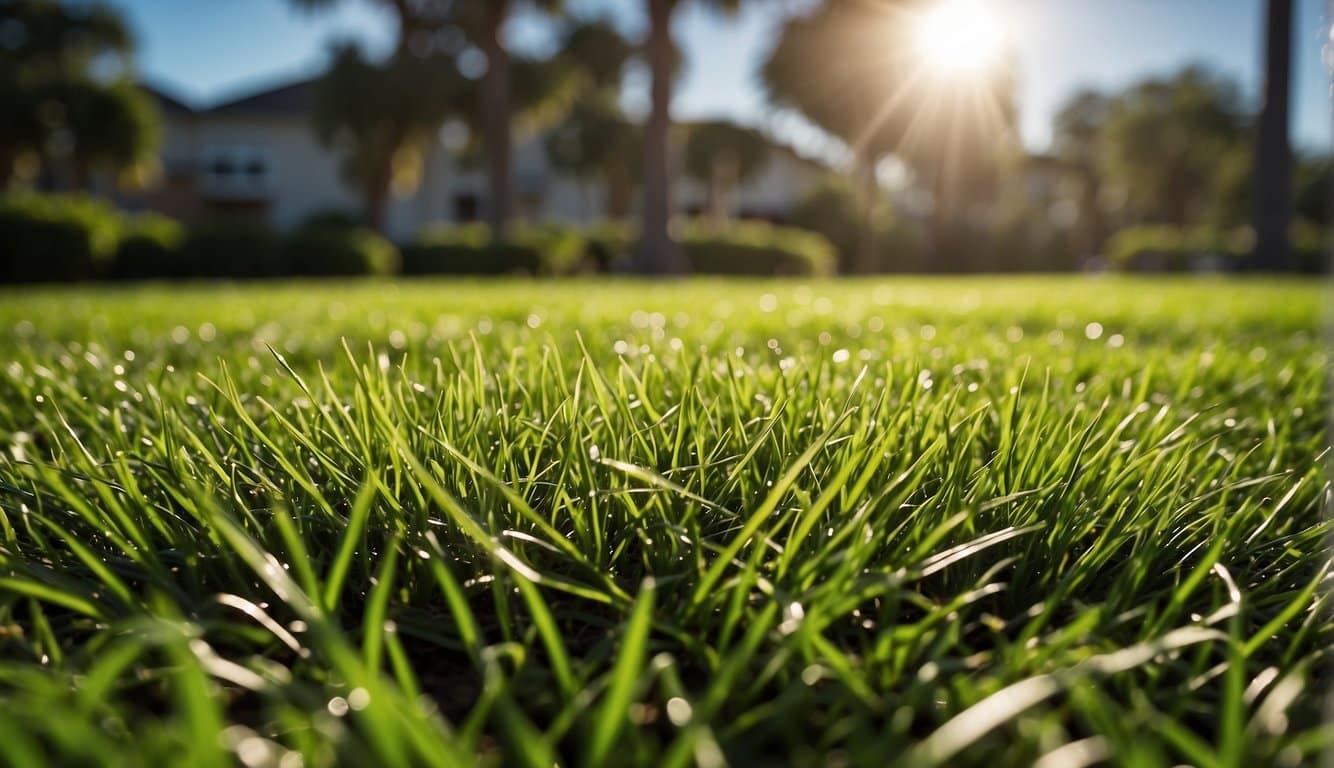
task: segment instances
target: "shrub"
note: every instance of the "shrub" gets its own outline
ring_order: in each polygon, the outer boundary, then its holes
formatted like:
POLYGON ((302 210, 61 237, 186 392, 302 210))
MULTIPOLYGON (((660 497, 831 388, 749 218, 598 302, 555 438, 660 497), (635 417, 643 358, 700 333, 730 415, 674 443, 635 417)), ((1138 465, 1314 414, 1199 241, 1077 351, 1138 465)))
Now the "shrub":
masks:
POLYGON ((581 267, 584 251, 584 240, 577 230, 553 224, 518 226, 513 229, 507 242, 497 243, 492 240, 489 230, 484 224, 430 226, 417 241, 403 248, 403 273, 415 275, 437 274, 446 275, 494 275, 520 273, 531 275, 565 275, 576 271, 581 267))
POLYGON ((394 244, 366 228, 326 224, 317 226, 309 224, 291 235, 283 242, 282 261, 294 275, 303 276, 393 275, 398 271, 400 256, 394 244))
POLYGON ((142 214, 125 220, 110 276, 117 279, 177 278, 190 276, 189 266, 182 255, 182 247, 186 241, 187 231, 180 223, 170 218, 156 214, 142 214))
POLYGON ((356 229, 364 226, 363 220, 359 215, 340 208, 330 208, 310 214, 303 220, 298 230, 303 231, 314 229, 356 229))
POLYGON ((552 223, 543 223, 523 226, 515 229, 511 235, 511 239, 518 243, 530 246, 537 250, 540 260, 540 272, 546 275, 561 276, 586 271, 586 239, 580 230, 567 225, 552 223))
MULTIPOLYGON (((1254 245, 1254 233, 1247 227, 1223 230, 1205 228, 1188 230, 1167 226, 1142 226, 1121 230, 1109 241, 1108 256, 1113 268, 1130 271, 1169 272, 1199 271, 1206 269, 1237 271, 1252 268, 1251 256, 1254 245)), ((1298 220, 1290 228, 1289 241, 1296 270, 1310 274, 1320 274, 1328 268, 1328 241, 1326 233, 1317 225, 1305 220, 1298 220)))
POLYGON ((115 210, 103 202, 83 196, 47 195, 19 195, 0 200, 0 283, 65 282, 91 279, 105 272, 119 239, 120 219, 115 210))
POLYGON ((629 222, 608 220, 590 226, 583 230, 583 255, 586 265, 591 269, 601 272, 608 272, 630 260, 637 243, 637 234, 635 229, 629 222))
POLYGON ((775 276, 784 275, 828 275, 834 272, 839 259, 833 244, 820 234, 790 227, 779 227, 756 221, 742 221, 718 226, 700 222, 686 222, 678 236, 679 244, 692 272, 698 274, 775 276))
POLYGON ((1318 224, 1310 220, 1302 219, 1293 224, 1290 234, 1290 242, 1295 263, 1298 270, 1308 274, 1320 274, 1329 271, 1331 264, 1329 235, 1318 224))
MULTIPOLYGON (((852 180, 842 176, 832 176, 808 189, 785 218, 786 224, 823 235, 837 250, 839 272, 852 272, 857 259, 863 236, 863 222, 852 180)), ((917 271, 920 267, 919 249, 916 234, 909 225, 898 220, 886 198, 875 202, 871 217, 873 244, 878 270, 917 271)))
POLYGON ((284 261, 280 240, 267 228, 255 225, 229 223, 203 226, 191 232, 182 248, 182 259, 189 275, 199 277, 247 279, 282 276, 290 273, 290 269, 284 261))

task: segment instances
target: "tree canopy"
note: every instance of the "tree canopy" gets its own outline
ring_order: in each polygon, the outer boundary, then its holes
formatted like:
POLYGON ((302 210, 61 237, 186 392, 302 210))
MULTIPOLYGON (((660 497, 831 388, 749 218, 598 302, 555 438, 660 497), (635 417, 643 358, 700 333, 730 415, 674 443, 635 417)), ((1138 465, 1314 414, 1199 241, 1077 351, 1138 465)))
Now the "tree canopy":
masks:
POLYGON ((0 5, 0 95, 6 108, 0 118, 0 187, 8 182, 15 163, 23 157, 40 162, 24 163, 31 168, 41 163, 64 171, 67 185, 85 188, 93 170, 117 171, 152 164, 157 138, 158 119, 152 101, 128 79, 128 61, 134 42, 123 20, 108 6, 56 2, 52 0, 13 0, 0 5), (94 72, 107 57, 120 61, 120 72, 94 72))
POLYGON ((1100 133, 1099 168, 1106 182, 1119 186, 1135 216, 1182 226, 1205 215, 1219 161, 1247 135, 1248 125, 1235 85, 1198 68, 1187 68, 1171 78, 1147 80, 1113 97, 1100 133))
POLYGON ((345 173, 361 188, 366 222, 377 229, 382 228, 389 192, 397 176, 400 183, 417 175, 427 143, 436 135, 443 121, 455 111, 466 86, 450 56, 394 56, 382 64, 368 60, 358 46, 346 45, 337 49, 330 67, 317 86, 314 120, 317 134, 324 143, 345 153, 345 173))

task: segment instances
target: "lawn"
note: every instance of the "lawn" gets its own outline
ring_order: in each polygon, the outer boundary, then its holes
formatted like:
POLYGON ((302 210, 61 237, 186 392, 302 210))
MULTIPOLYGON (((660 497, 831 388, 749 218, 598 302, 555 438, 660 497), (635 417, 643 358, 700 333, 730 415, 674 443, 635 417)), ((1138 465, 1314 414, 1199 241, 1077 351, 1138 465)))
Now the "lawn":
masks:
POLYGON ((1321 334, 1323 287, 1293 282, 982 278, 861 282, 440 282, 10 290, 0 301, 0 763, 316 766, 345 765, 991 765, 1299 765, 1334 742, 1334 726, 1320 724, 1334 635, 1327 617, 1327 345, 1321 334))

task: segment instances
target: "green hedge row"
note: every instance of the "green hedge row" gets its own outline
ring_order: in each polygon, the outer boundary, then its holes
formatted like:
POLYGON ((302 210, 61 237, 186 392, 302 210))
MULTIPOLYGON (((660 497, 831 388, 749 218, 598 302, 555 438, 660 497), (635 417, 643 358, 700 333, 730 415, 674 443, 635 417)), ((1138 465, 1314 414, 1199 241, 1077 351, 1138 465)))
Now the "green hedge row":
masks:
POLYGON ((459 225, 435 225, 428 227, 418 239, 402 247, 402 272, 406 275, 489 275, 520 274, 553 276, 570 274, 583 269, 584 246, 582 237, 574 229, 549 225, 531 225, 517 226, 510 232, 506 242, 495 243, 487 226, 478 223, 459 225))
POLYGON ((390 242, 363 228, 331 222, 314 222, 282 237, 264 228, 233 224, 221 224, 188 229, 171 219, 155 214, 126 214, 99 200, 80 196, 21 195, 0 199, 0 283, 66 282, 96 279, 121 280, 207 278, 252 279, 289 276, 339 276, 396 274, 399 267, 399 252, 390 242))
MULTIPOLYGON (((155 214, 126 215, 102 201, 86 197, 23 195, 0 199, 0 283, 65 282, 98 279, 120 280, 209 278, 256 279, 296 276, 415 275, 505 275, 555 276, 615 270, 630 262, 639 239, 633 227, 624 223, 606 223, 580 229, 556 225, 517 225, 504 243, 494 243, 486 226, 478 224, 432 226, 400 249, 379 236, 341 217, 317 216, 291 234, 277 235, 268 229, 231 223, 187 228, 174 220, 155 214)), ((675 232, 682 255, 694 273, 726 275, 828 275, 837 270, 837 250, 820 234, 756 222, 721 224, 686 221, 675 232)))
MULTIPOLYGON (((839 252, 822 234, 798 228, 778 226, 759 221, 710 222, 705 220, 687 220, 679 223, 673 234, 684 260, 693 274, 715 275, 786 276, 791 275, 822 276, 834 274, 838 270, 839 252)), ((639 241, 636 229, 624 223, 607 222, 582 229, 584 261, 602 270, 614 270, 632 259, 639 241)))
MULTIPOLYGON (((1116 233, 1107 244, 1108 260, 1113 268, 1125 271, 1154 272, 1241 271, 1250 268, 1255 235, 1247 228, 1231 230, 1191 229, 1155 225, 1128 228, 1116 233)), ((1327 239, 1321 229, 1306 222, 1297 222, 1291 229, 1289 241, 1297 269, 1309 275, 1324 272, 1328 265, 1327 239)))

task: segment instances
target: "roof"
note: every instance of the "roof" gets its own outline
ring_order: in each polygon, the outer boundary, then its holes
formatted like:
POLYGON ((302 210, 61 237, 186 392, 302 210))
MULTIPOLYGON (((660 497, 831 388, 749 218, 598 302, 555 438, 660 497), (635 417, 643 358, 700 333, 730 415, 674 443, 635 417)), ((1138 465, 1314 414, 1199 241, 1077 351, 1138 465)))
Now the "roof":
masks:
POLYGON ((149 95, 156 103, 160 110, 165 114, 173 114, 184 115, 193 114, 196 110, 181 100, 158 87, 148 83, 141 82, 138 87, 149 95))
POLYGON ((226 101, 201 111, 201 114, 213 116, 269 116, 282 117, 307 116, 313 112, 315 105, 315 79, 306 79, 266 89, 226 101))

